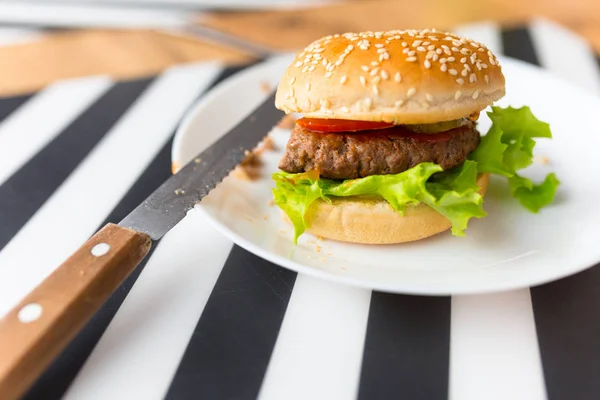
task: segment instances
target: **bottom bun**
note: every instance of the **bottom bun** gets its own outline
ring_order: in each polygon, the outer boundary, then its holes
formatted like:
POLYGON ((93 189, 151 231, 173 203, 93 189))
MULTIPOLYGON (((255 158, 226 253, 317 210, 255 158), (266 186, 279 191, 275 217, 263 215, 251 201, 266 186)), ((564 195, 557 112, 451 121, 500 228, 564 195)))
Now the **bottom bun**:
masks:
MULTIPOLYGON (((321 237, 340 241, 367 244, 390 244, 414 241, 434 235, 449 229, 452 225, 448 219, 427 205, 411 206, 407 208, 404 217, 396 211, 383 199, 356 198, 332 198, 331 204, 322 200, 317 200, 311 205, 306 217, 308 228, 308 232, 321 237)), ((481 195, 485 194, 489 181, 489 174, 481 174, 477 180, 481 195)))

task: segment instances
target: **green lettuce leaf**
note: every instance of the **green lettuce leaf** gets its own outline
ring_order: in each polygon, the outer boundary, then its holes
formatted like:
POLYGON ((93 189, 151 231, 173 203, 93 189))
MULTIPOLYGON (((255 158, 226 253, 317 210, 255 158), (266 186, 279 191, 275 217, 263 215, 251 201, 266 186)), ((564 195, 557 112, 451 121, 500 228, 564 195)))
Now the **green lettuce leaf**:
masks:
POLYGON ((273 191, 275 202, 289 217, 294 227, 294 242, 297 243, 297 239, 307 228, 306 214, 311 204, 318 199, 331 202, 331 197, 370 196, 382 197, 397 211, 403 215, 407 206, 424 203, 441 213, 451 221, 453 234, 463 236, 469 219, 473 217, 480 218, 486 215, 482 207, 483 199, 478 192, 479 188, 476 183, 477 173, 476 162, 467 161, 459 167, 439 174, 435 179, 430 179, 432 175, 442 171, 441 166, 431 163, 422 163, 402 173, 390 175, 376 175, 358 179, 346 180, 342 182, 319 178, 316 172, 293 174, 280 171, 272 175, 276 185, 273 191))
POLYGON ((482 137, 478 148, 470 154, 469 159, 459 166, 447 171, 433 163, 422 163, 400 174, 371 176, 342 182, 320 178, 317 171, 295 174, 280 171, 272 175, 276 185, 273 191, 275 202, 288 216, 294 227, 294 244, 307 227, 306 216, 310 206, 318 199, 330 202, 332 197, 375 196, 385 199, 393 209, 404 215, 407 206, 425 204, 449 219, 452 225, 452 235, 463 236, 470 218, 484 218, 483 200, 476 182, 478 174, 485 173, 497 174, 508 178, 511 195, 520 201, 522 205, 532 212, 536 212, 553 201, 559 182, 555 174, 549 174, 541 184, 535 184, 530 180, 517 174, 517 171, 532 164, 535 138, 552 138, 551 132, 548 124, 537 119, 528 107, 514 108, 493 107, 488 115, 492 121, 492 126, 486 135, 482 137))
POLYGON ((518 175, 517 171, 531 165, 533 161, 534 138, 551 138, 552 136, 549 125, 539 120, 534 116, 529 107, 514 108, 510 107, 504 108, 493 106, 491 112, 487 113, 492 122, 492 126, 486 135, 482 137, 480 144, 477 149, 470 154, 469 158, 477 162, 478 171, 502 175, 508 178, 512 196, 519 200, 529 211, 536 212, 553 201, 559 182, 555 174, 549 174, 541 184, 535 184, 530 180, 518 175))

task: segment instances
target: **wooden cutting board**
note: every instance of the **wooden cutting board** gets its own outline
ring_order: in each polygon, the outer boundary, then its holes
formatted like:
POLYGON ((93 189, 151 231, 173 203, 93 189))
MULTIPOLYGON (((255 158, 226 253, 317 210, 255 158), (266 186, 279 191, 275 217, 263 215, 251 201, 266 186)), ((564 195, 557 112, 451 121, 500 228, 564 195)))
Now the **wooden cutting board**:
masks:
MULTIPOLYGON (((342 4, 309 9, 253 12, 222 12, 205 15, 198 19, 198 24, 277 50, 296 50, 314 39, 327 34, 346 31, 378 30, 432 27, 442 29, 466 23, 484 20, 494 20, 509 26, 523 23, 534 16, 544 16, 561 24, 587 38, 596 51, 600 53, 600 0, 530 0, 526 2, 519 0, 456 0, 452 1, 434 0, 355 0, 342 4)), ((119 78, 129 78, 157 73, 173 64, 210 60, 218 60, 230 64, 250 61, 253 57, 238 48, 203 40, 190 36, 178 36, 147 30, 75 30, 52 33, 40 41, 0 48, 0 95, 9 95, 37 90, 58 79, 104 74, 119 78)))

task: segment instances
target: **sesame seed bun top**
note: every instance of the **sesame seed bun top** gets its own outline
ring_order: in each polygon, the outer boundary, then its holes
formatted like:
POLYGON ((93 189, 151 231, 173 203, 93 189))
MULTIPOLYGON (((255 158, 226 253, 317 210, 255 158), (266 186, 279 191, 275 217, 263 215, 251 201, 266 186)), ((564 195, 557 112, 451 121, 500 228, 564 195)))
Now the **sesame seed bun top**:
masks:
POLYGON ((393 122, 399 124, 425 124, 458 119, 480 111, 502 97, 505 92, 505 80, 497 59, 492 52, 480 43, 449 33, 431 30, 348 33, 324 37, 312 43, 297 55, 285 72, 277 90, 276 107, 288 113, 300 113, 309 118, 329 118, 393 122))

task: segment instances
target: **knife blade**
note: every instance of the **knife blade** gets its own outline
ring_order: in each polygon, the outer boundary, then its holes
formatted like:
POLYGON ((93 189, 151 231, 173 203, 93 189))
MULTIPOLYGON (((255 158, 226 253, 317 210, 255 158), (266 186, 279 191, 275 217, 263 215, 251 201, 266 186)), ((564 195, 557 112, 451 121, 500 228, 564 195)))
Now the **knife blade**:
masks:
POLYGON ((96 233, 6 315, 0 321, 0 391, 3 400, 19 399, 37 378, 148 253, 153 240, 159 239, 182 220, 188 211, 221 182, 246 156, 246 151, 252 151, 284 115, 274 107, 275 93, 271 93, 255 110, 166 181, 117 225, 109 224, 96 233))
POLYGON ((154 240, 159 239, 179 222, 189 210, 211 191, 220 182, 246 157, 245 152, 253 149, 277 123, 282 118, 283 113, 274 107, 275 93, 272 93, 260 106, 226 134, 202 152, 151 194, 148 198, 121 221, 119 225, 147 234, 154 240))

